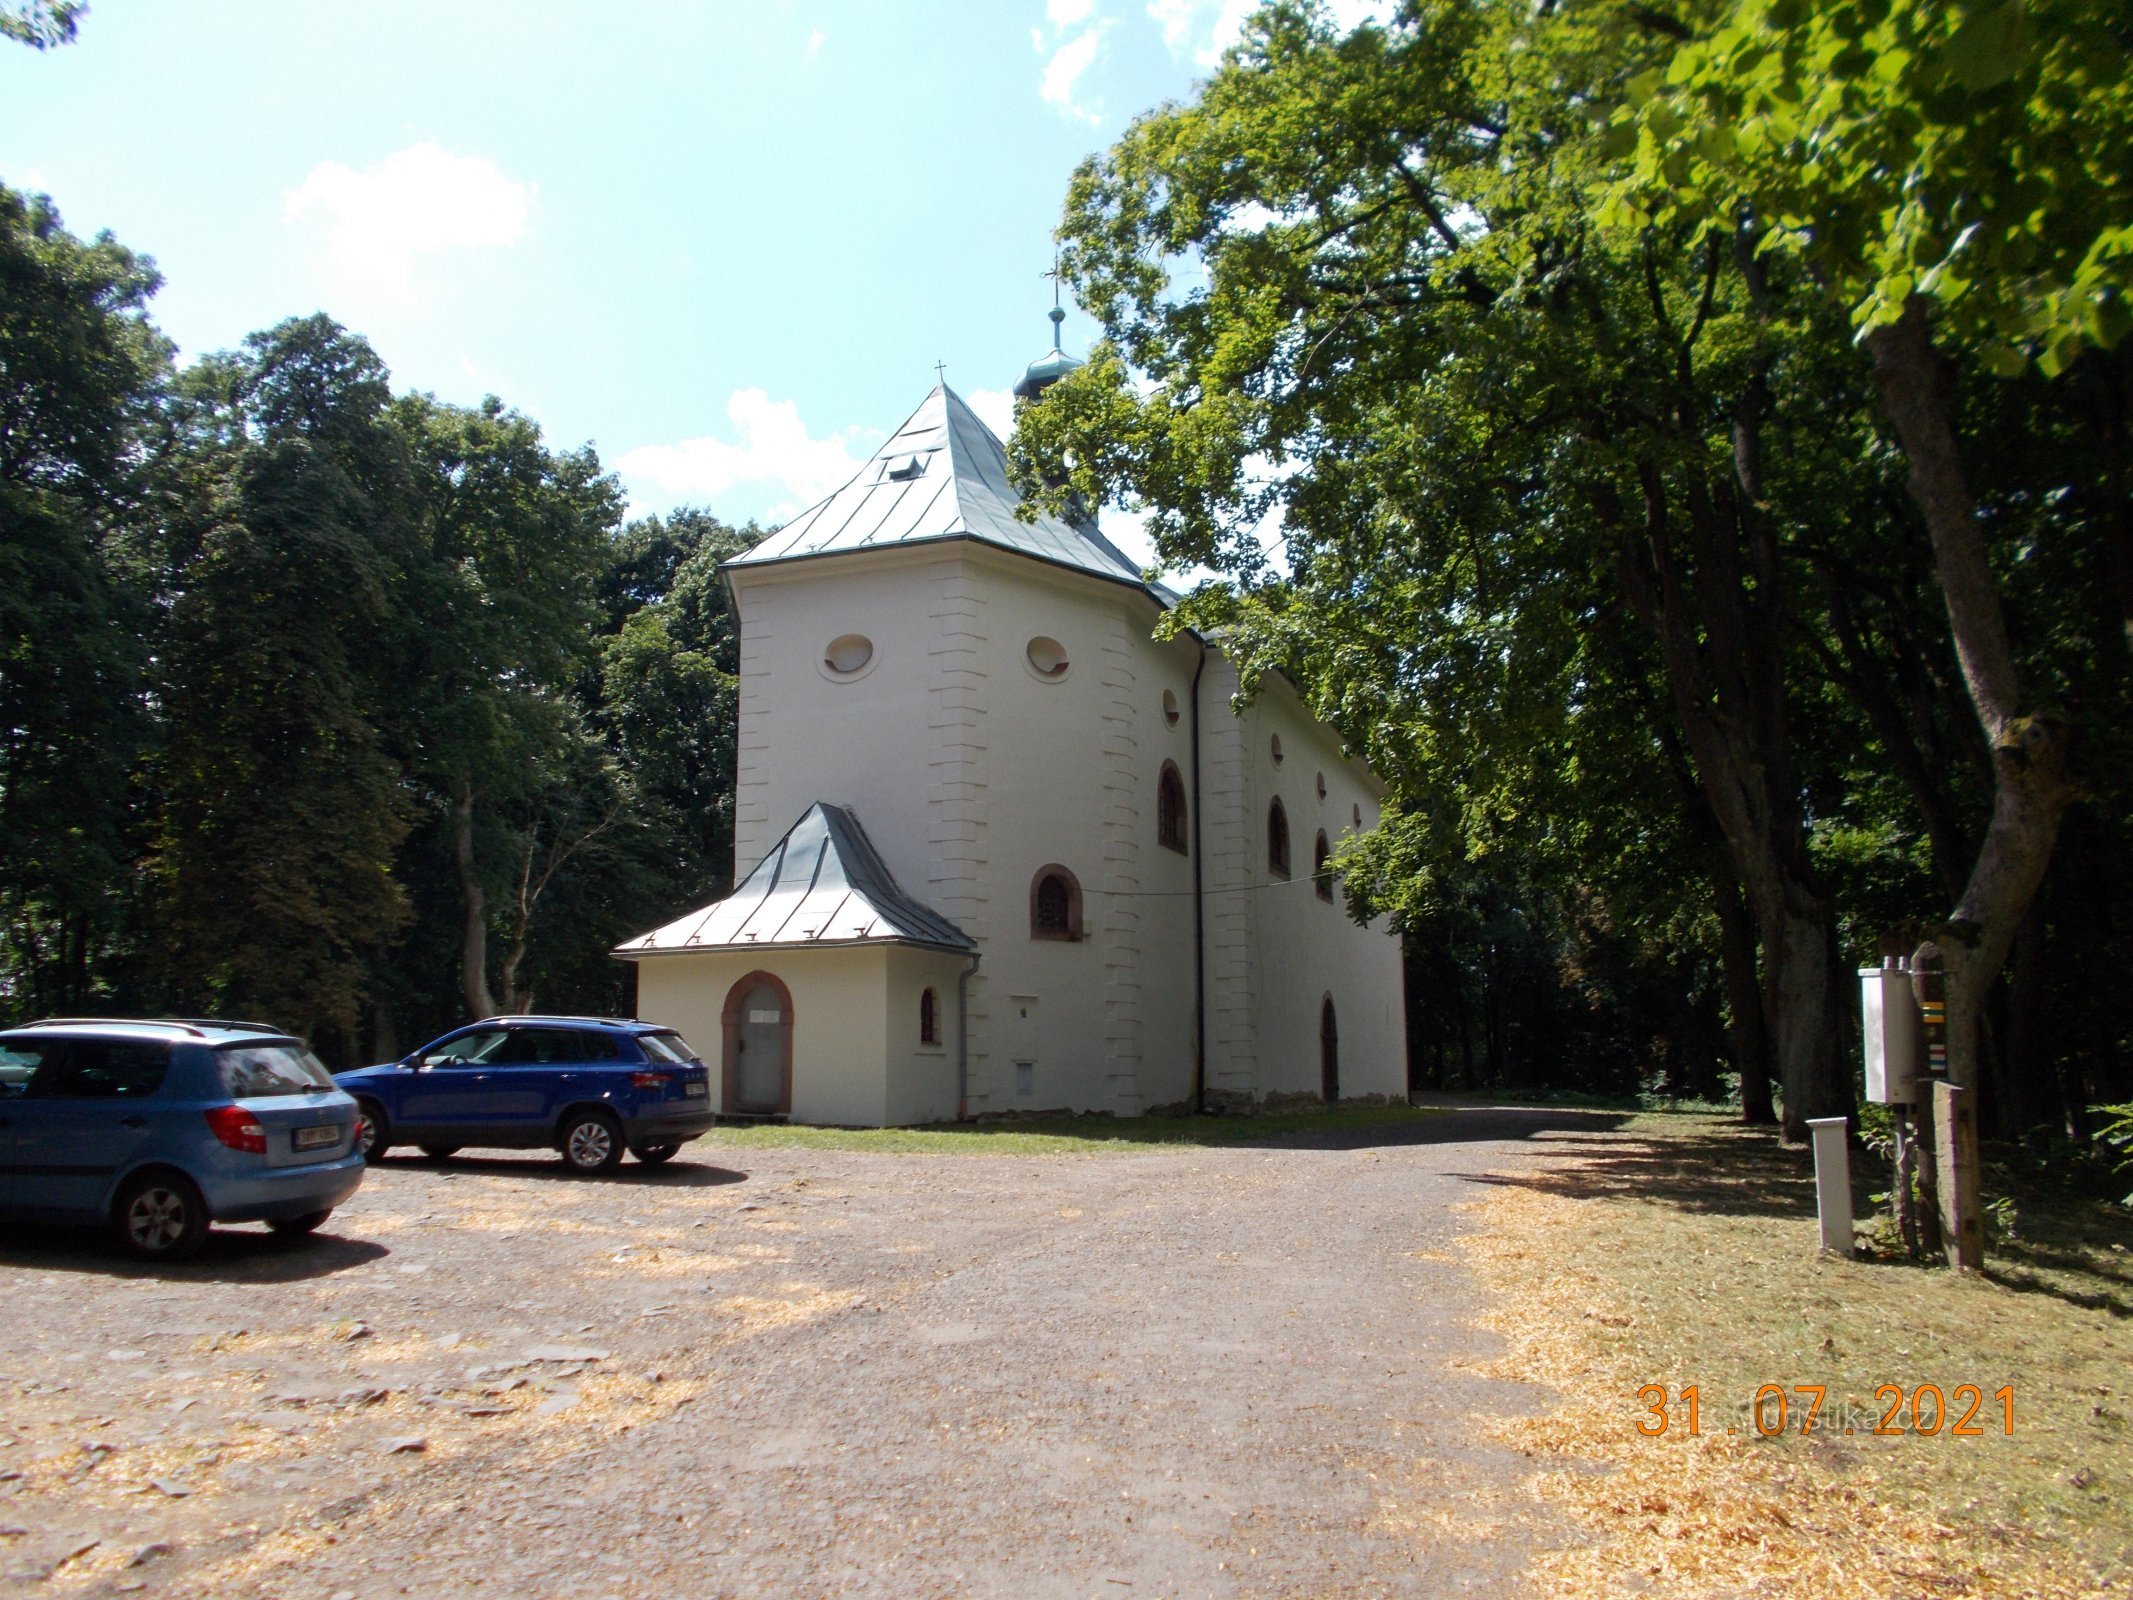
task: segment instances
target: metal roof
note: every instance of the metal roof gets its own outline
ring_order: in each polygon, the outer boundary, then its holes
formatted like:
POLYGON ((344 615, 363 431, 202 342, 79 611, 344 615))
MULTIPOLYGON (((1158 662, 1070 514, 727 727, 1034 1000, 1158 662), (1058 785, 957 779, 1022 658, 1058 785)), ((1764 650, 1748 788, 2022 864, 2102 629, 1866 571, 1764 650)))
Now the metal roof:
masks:
POLYGON ((850 810, 819 802, 810 808, 735 890, 725 898, 616 948, 615 955, 626 958, 692 951, 902 943, 959 951, 974 951, 976 942, 947 920, 910 898, 897 884, 850 810))
POLYGON ((969 539, 1136 587, 1167 607, 1175 598, 1166 589, 1145 584, 1135 563, 1096 530, 1041 513, 1029 522, 1014 514, 1022 499, 1009 482, 1003 444, 958 395, 940 384, 850 482, 726 566, 761 565, 845 552, 952 539, 969 539))

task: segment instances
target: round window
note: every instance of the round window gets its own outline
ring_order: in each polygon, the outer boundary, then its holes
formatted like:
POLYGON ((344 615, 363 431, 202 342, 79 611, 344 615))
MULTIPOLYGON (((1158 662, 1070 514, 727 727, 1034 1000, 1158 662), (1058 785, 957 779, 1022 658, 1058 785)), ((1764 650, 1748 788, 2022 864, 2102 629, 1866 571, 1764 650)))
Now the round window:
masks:
POLYGON ((1177 697, 1173 691, 1165 689, 1162 696, 1162 707, 1166 723, 1174 725, 1178 722, 1180 714, 1177 697))
POLYGON ((1062 678, 1067 672, 1070 664, 1065 648, 1055 639, 1045 636, 1037 636, 1030 640, 1026 648, 1026 656, 1032 670, 1041 677, 1048 679, 1062 678))
POLYGON ((842 677, 854 676, 868 666, 874 657, 874 648, 869 638, 856 634, 847 634, 832 640, 826 647, 824 653, 824 665, 831 674, 842 677))

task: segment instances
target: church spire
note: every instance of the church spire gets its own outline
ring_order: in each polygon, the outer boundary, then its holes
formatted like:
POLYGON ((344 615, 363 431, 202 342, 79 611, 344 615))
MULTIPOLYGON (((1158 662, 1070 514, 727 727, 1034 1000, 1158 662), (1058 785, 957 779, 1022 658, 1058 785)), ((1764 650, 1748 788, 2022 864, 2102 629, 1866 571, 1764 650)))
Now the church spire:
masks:
POLYGON ((1060 272, 1055 258, 1055 266, 1044 275, 1052 279, 1054 288, 1054 304, 1047 316, 1053 325, 1051 351, 1029 365, 1023 377, 1014 387, 1013 393, 1019 402, 1035 400, 1046 388, 1084 363, 1063 351, 1062 334, 1065 313, 1060 303, 1060 272))

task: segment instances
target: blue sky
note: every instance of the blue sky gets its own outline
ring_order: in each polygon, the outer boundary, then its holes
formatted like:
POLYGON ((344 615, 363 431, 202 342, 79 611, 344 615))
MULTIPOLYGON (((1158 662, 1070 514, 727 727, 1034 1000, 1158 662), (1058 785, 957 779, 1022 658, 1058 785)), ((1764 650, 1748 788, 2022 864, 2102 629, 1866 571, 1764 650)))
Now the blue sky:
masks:
MULTIPOLYGON (((156 259, 167 279, 154 315, 190 358, 286 317, 322 309, 371 340, 403 387, 469 403, 490 392, 533 416, 559 446, 591 441, 643 510, 700 502, 730 520, 779 520, 836 486, 921 399, 945 360, 948 381, 1004 431, 1008 386, 1048 344, 1050 235, 1071 169, 1148 106, 1189 94, 1250 7, 1244 0, 984 0, 913 4, 648 0, 622 5, 436 0, 93 0, 76 45, 44 53, 0 47, 0 182, 51 194, 75 233, 105 230, 156 259)), ((1085 348, 1091 328, 1077 313, 1066 323, 1069 349, 1085 348)))

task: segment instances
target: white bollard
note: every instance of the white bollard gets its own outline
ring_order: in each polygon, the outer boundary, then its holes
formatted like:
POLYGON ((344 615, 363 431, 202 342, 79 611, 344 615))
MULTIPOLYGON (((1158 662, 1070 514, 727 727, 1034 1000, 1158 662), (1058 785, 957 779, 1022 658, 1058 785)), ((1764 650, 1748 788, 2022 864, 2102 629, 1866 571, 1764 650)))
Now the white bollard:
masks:
POLYGON ((1850 1258, 1853 1254, 1853 1227, 1846 1117, 1809 1119, 1814 1155, 1821 1250, 1850 1258))

